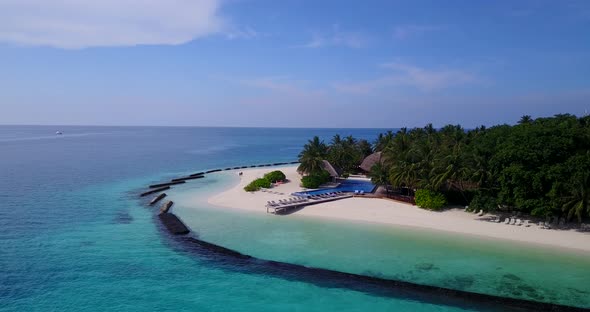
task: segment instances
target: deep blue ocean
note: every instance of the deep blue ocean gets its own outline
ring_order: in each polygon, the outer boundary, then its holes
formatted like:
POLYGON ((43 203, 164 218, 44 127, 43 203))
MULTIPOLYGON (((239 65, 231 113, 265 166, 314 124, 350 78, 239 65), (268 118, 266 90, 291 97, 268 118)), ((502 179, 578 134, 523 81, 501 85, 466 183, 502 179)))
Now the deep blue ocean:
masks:
MULTIPOLYGON (((366 311, 457 311, 490 309, 476 304, 422 297, 418 298, 345 283, 229 263, 212 255, 187 249, 164 231, 155 215, 155 208, 148 208, 138 194, 147 185, 182 175, 210 169, 265 163, 293 161, 307 140, 316 134, 328 142, 334 134, 349 135, 373 141, 379 133, 389 129, 279 129, 255 128, 141 127, 34 126, 0 126, 0 311, 366 311), (64 135, 54 135, 59 129, 64 135)), ((590 256, 494 241, 379 226, 300 218, 292 216, 253 215, 229 209, 219 210, 203 202, 192 207, 180 205, 173 210, 192 230, 195 237, 263 259, 495 295, 590 308, 590 256)), ((170 196, 205 196, 235 183, 235 174, 221 172, 186 184, 171 191, 170 196)))

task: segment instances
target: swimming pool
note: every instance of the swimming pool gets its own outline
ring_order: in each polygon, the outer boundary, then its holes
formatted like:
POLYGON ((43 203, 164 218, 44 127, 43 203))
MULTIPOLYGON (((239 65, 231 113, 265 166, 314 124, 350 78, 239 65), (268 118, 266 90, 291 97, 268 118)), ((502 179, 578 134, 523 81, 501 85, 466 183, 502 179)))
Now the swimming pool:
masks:
POLYGON ((310 191, 293 193, 293 195, 297 196, 314 195, 318 195, 327 193, 340 191, 343 192, 349 192, 362 191, 365 193, 370 193, 374 191, 376 187, 372 182, 367 180, 349 179, 345 179, 338 187, 332 188, 321 189, 310 191))

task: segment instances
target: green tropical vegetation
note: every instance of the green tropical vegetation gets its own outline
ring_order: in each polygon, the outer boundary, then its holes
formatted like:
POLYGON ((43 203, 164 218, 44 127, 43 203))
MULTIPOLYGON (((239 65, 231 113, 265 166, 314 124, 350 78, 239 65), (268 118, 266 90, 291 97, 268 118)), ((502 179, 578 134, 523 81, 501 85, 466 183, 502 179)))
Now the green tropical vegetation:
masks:
POLYGON ((283 181, 286 179, 286 175, 280 170, 275 170, 267 173, 261 178, 256 179, 244 187, 244 190, 248 192, 252 192, 260 190, 260 188, 270 188, 272 184, 278 181, 283 181))
POLYGON ((352 136, 348 136, 343 138, 339 135, 335 135, 329 144, 325 144, 320 138, 316 136, 307 142, 299 156, 300 165, 297 170, 304 175, 301 182, 302 186, 308 188, 316 188, 325 183, 330 181, 331 177, 324 167, 324 160, 329 161, 334 167, 340 169, 342 177, 348 177, 350 174, 358 171, 358 166, 361 161, 373 152, 372 145, 366 140, 358 140, 352 136))
POLYGON ((557 216, 580 221, 590 216, 590 116, 578 117, 567 113, 551 117, 534 119, 530 116, 524 116, 514 125, 499 125, 487 128, 483 126, 467 130, 458 125, 448 125, 438 129, 430 124, 422 128, 405 128, 380 134, 371 147, 366 141, 348 137, 335 136, 328 145, 316 137, 308 142, 299 156, 301 163, 299 171, 308 175, 322 171, 322 162, 325 158, 335 167, 347 173, 358 171, 358 166, 370 152, 381 152, 380 160, 374 164, 368 174, 374 183, 395 191, 402 191, 411 196, 420 197, 418 190, 424 190, 439 203, 439 193, 450 204, 468 205, 470 209, 490 211, 497 210, 527 213, 537 216, 557 216))
POLYGON ((252 192, 260 190, 260 188, 270 188, 271 186, 271 181, 265 178, 258 178, 253 181, 246 186, 245 185, 244 190, 248 192, 252 192))
POLYGON ((316 136, 311 140, 309 140, 307 144, 305 144, 302 151, 300 152, 299 157, 300 164, 297 170, 302 173, 308 175, 321 172, 323 170, 323 160, 327 159, 328 153, 328 146, 324 142, 320 140, 318 136, 316 136))
POLYGON ((415 196, 415 202, 417 206, 423 208, 437 211, 442 209, 446 204, 446 199, 443 194, 433 191, 425 189, 421 189, 416 191, 415 196))
POLYGON ((316 172, 303 176, 301 181, 301 185, 306 188, 315 189, 319 187, 321 185, 330 181, 331 180, 331 176, 330 175, 327 171, 323 170, 322 171, 316 172))
POLYGON ((268 180, 272 183, 276 183, 278 181, 283 181, 286 179, 286 175, 281 171, 279 170, 275 170, 264 175, 264 178, 268 180))

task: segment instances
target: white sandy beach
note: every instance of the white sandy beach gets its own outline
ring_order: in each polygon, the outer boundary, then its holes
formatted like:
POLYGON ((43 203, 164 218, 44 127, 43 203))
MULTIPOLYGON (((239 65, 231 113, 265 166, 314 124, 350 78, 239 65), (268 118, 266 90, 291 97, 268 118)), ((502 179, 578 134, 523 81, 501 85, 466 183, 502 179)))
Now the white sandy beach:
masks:
MULTIPOLYGON (((541 229, 535 225, 529 227, 508 225, 484 221, 491 216, 478 217, 474 214, 465 212, 461 209, 450 209, 443 212, 435 212, 422 209, 412 205, 387 199, 367 198, 360 198, 356 197, 308 206, 291 214, 311 217, 337 219, 358 222, 367 222, 444 231, 491 238, 517 241, 521 242, 573 249, 590 252, 590 233, 578 232, 574 230, 551 230, 541 229)), ((277 168, 260 168, 244 170, 239 183, 228 190, 208 198, 208 202, 214 206, 221 207, 247 210, 257 213, 266 213, 265 205, 268 201, 288 198, 291 193, 304 190, 299 186, 300 176, 296 171, 296 166, 280 168, 291 182, 276 186, 271 190, 276 193, 262 192, 249 193, 244 191, 243 187, 253 180, 277 168)))

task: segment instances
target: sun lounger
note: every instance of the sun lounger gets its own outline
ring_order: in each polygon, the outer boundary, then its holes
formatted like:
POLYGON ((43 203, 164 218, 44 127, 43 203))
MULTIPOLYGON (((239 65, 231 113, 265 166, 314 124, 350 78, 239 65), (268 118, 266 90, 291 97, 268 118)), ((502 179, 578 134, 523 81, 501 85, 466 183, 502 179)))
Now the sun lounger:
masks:
POLYGON ((510 218, 506 218, 504 224, 509 224, 510 222, 510 218))
POLYGON ((523 225, 526 227, 530 227, 531 225, 529 220, 525 220, 523 225))
POLYGON ((524 223, 523 222, 521 219, 516 219, 516 224, 514 225, 520 226, 524 223))
POLYGON ((484 212, 483 210, 480 210, 477 215, 479 216, 483 216, 484 212))

